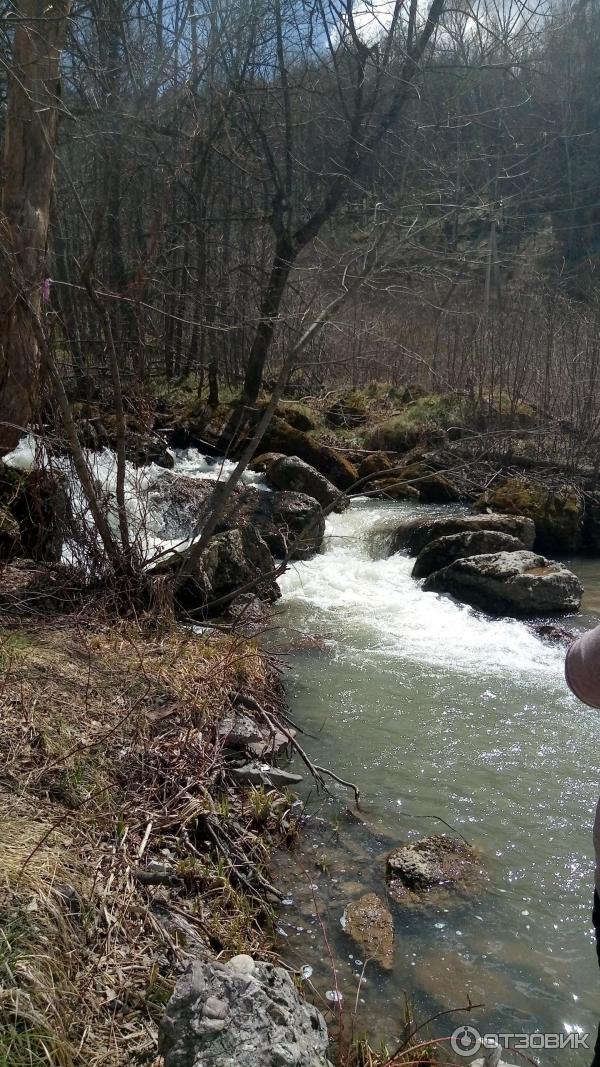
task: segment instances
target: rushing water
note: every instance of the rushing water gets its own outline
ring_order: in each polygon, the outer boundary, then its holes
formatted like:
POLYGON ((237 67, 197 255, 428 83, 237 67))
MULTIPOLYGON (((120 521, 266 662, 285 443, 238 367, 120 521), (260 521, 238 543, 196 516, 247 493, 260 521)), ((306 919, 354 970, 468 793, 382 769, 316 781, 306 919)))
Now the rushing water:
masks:
MULTIPOLYGON (((359 1007, 359 1023, 373 1038, 394 1038, 407 992, 421 1018, 471 1000, 486 1005, 465 1020, 489 1032, 595 1032, 598 1021, 598 978, 590 920, 592 873, 591 824, 599 787, 600 713, 583 707, 569 693, 563 680, 563 650, 541 642, 524 622, 493 619, 423 589, 411 577, 412 561, 401 554, 386 555, 386 532, 402 517, 428 509, 363 501, 329 520, 326 549, 312 560, 292 566, 281 580, 283 594, 274 634, 276 642, 306 634, 324 638, 324 643, 287 656, 287 680, 293 716, 306 733, 302 741, 311 756, 356 782, 362 794, 361 823, 343 814, 348 795, 336 786, 337 803, 310 794, 306 808, 313 814, 298 849, 283 858, 279 875, 287 880, 291 897, 281 916, 282 943, 290 960, 313 969, 313 986, 322 994, 332 986, 333 967, 346 1004, 359 1007), (369 963, 365 983, 358 984, 363 962, 339 923, 346 902, 371 889, 385 896, 385 852, 398 841, 445 829, 439 818, 455 827, 479 850, 489 878, 470 899, 446 898, 416 909, 391 905, 396 927, 395 966, 389 974, 369 963)), ((138 471, 127 465, 127 496, 130 521, 149 553, 190 535, 191 530, 167 528, 161 510, 163 471, 153 465, 138 471)), ((564 622, 578 629, 594 624, 600 614, 600 569, 596 561, 572 561, 587 587, 583 613, 564 622)), ((190 450, 176 454, 176 472, 198 478, 224 478, 233 467, 190 450)), ((107 451, 89 457, 95 477, 109 493, 114 492, 115 456, 107 451)), ((542 1062, 585 1063, 585 1052, 542 1053, 542 1062)), ((24 468, 33 462, 32 443, 24 440, 9 461, 24 468)), ((74 502, 86 509, 76 482, 71 482, 74 502)), ((246 480, 260 487, 261 477, 248 472, 246 480)), ((449 1033, 454 1025, 442 1023, 437 1032, 449 1033)))
MULTIPOLYGON (((287 861, 291 904, 281 915, 289 957, 315 968, 314 982, 321 991, 332 986, 331 966, 313 909, 316 903, 338 963, 340 987, 352 1004, 357 992, 356 948, 343 932, 339 921, 346 901, 372 888, 385 895, 384 854, 388 843, 444 829, 432 814, 455 826, 481 853, 489 878, 473 899, 409 909, 391 905, 396 925, 395 968, 390 975, 370 966, 357 1003, 363 1006, 362 1024, 373 1036, 392 1037, 402 1010, 402 990, 413 996, 420 1018, 445 1007, 485 1001, 475 1020, 486 1030, 561 1032, 574 1027, 595 1033, 598 1022, 598 979, 590 917, 592 874, 591 823, 599 789, 600 713, 583 707, 567 692, 563 677, 564 651, 539 640, 524 622, 492 619, 436 594, 424 593, 410 575, 413 561, 400 554, 385 558, 382 535, 372 533, 411 508, 358 502, 328 523, 328 545, 322 554, 289 570, 282 580, 284 630, 326 636, 325 649, 288 656, 292 715, 307 734, 303 741, 309 754, 359 785, 368 832, 342 820, 335 833, 329 829, 336 807, 325 804, 313 821, 303 856, 287 861)), ((543 1053, 542 1061, 584 1063, 585 1052, 543 1053)), ((598 587, 598 564, 580 564, 589 585, 598 587)), ((566 619, 565 625, 590 626, 594 616, 566 619)), ((600 607, 596 591, 591 608, 600 607)))

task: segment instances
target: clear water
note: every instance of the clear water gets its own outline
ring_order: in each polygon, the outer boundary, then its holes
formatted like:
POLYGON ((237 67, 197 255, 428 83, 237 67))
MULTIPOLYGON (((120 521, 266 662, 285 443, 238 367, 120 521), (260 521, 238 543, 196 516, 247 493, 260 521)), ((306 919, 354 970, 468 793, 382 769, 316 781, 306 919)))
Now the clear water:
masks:
MULTIPOLYGON (((596 1033, 600 984, 591 928, 592 858, 591 822, 600 787, 600 713, 583 707, 569 693, 563 679, 564 650, 542 642, 522 621, 488 619, 467 607, 422 590, 410 575, 412 561, 401 555, 383 558, 384 534, 372 535, 412 508, 362 503, 329 521, 327 551, 310 561, 296 565, 283 577, 284 604, 281 622, 288 637, 303 632, 328 638, 324 650, 286 656, 292 715, 307 734, 302 740, 310 755, 358 784, 363 797, 364 828, 344 821, 332 832, 339 806, 319 800, 308 837, 297 858, 284 859, 292 904, 282 911, 282 944, 292 960, 313 966, 317 989, 331 988, 332 974, 320 924, 314 921, 315 899, 337 963, 346 1001, 353 1005, 357 994, 357 951, 339 924, 346 900, 373 889, 385 896, 384 855, 390 843, 446 829, 430 815, 442 817, 479 849, 490 878, 470 901, 449 899, 414 910, 391 905, 396 925, 395 967, 390 975, 370 966, 358 999, 361 1024, 376 1038, 395 1034, 405 991, 414 999, 419 1017, 472 1000, 486 1005, 474 1015, 486 1030, 560 1032, 576 1027, 596 1033)), ((590 589, 590 614, 563 620, 564 625, 582 628, 593 623, 600 604, 597 562, 582 561, 577 565, 590 589)), ((544 1061, 585 1063, 585 1052, 543 1053, 544 1061)))

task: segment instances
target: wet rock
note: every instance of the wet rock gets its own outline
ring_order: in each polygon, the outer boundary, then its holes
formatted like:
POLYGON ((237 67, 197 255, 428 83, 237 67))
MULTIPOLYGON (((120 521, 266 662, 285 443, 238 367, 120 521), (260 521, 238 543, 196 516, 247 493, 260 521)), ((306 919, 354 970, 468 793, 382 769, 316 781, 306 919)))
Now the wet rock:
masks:
POLYGON ((325 1020, 314 1006, 301 1000, 290 976, 284 969, 257 962, 247 956, 237 956, 228 963, 214 962, 192 963, 178 982, 160 1025, 159 1047, 166 1067, 330 1067, 327 1057, 328 1037, 325 1020))
POLYGON ((272 452, 268 453, 263 453, 253 459, 248 466, 250 470, 260 473, 265 473, 275 462, 283 457, 283 453, 272 452))
POLYGON ((347 934, 360 945, 365 955, 370 959, 374 959, 387 969, 392 968, 394 947, 394 927, 391 913, 382 900, 374 893, 367 893, 359 899, 350 903, 346 908, 342 921, 342 925, 347 934))
MULTIPOLYGON (((181 610, 198 615, 210 613, 212 603, 231 596, 249 585, 262 600, 272 601, 278 599, 281 594, 272 573, 274 564, 270 551, 257 530, 250 526, 240 527, 213 536, 199 561, 195 562, 192 570, 182 581, 178 581, 175 592, 176 603, 181 610)), ((193 548, 191 544, 181 550, 175 550, 162 557, 148 572, 153 575, 171 575, 176 578, 185 567, 193 548)), ((224 610, 224 605, 215 604, 215 609, 224 610)))
POLYGON ((467 515, 427 519, 416 519, 405 521, 396 528, 392 541, 391 552, 405 550, 410 555, 418 555, 426 545, 437 538, 465 532, 472 532, 484 530, 492 530, 508 534, 519 539, 527 549, 532 549, 535 538, 535 527, 533 521, 528 517, 495 513, 483 515, 467 515))
POLYGON ((481 877, 482 872, 474 851, 462 840, 441 835, 432 835, 413 843, 404 845, 392 851, 387 858, 388 889, 392 898, 400 902, 408 902, 428 893, 436 887, 458 887, 468 889, 481 877))
POLYGON ((341 512, 349 506, 349 500, 346 496, 340 495, 339 491, 328 478, 296 456, 283 456, 270 464, 266 470, 266 481, 269 486, 277 490, 290 491, 302 493, 317 500, 322 507, 328 507, 334 504, 334 511, 341 512))
MULTIPOLYGON (((289 738, 279 730, 271 731, 268 727, 257 723, 251 716, 241 712, 235 712, 225 716, 219 725, 218 734, 226 750, 237 751, 246 751, 252 756, 263 759, 267 756, 274 756, 289 743, 289 738)), ((291 737, 295 736, 295 730, 290 730, 291 737)))
POLYGON ((136 467, 147 465, 153 463, 165 469, 172 469, 175 465, 175 459, 163 440, 158 437, 148 434, 129 434, 126 441, 126 458, 136 467))
POLYGON ((533 632, 543 640, 549 643, 561 645, 567 647, 575 641, 577 636, 574 632, 563 627, 553 624, 533 625, 533 632))
POLYGON ((263 439, 263 446, 267 452, 280 452, 288 456, 297 456, 329 479, 338 489, 347 490, 358 480, 357 468, 339 452, 327 445, 321 443, 306 433, 295 429, 279 419, 274 419, 263 439))
POLYGON ((515 537, 497 530, 480 530, 471 532, 453 534, 435 539, 425 546, 418 555, 413 568, 412 575, 416 579, 424 578, 458 559, 501 551, 519 551, 525 548, 522 541, 515 537))
MULTIPOLYGON (((124 418, 125 430, 125 448, 127 460, 137 467, 153 463, 166 469, 173 469, 175 461, 164 440, 156 434, 149 432, 143 421, 134 415, 126 414, 124 418)), ((118 436, 116 415, 109 413, 96 413, 89 417, 81 417, 77 423, 77 431, 80 442, 84 447, 92 451, 108 448, 116 451, 118 436)))
POLYGON ((584 516, 583 498, 574 486, 565 486, 559 489, 551 489, 523 478, 511 478, 485 492, 476 502, 474 508, 479 511, 490 509, 510 514, 525 515, 533 520, 536 530, 535 549, 542 552, 564 554, 578 551, 582 544, 584 516))
POLYGON ((600 555, 600 493, 594 492, 587 495, 585 501, 584 527, 583 532, 584 546, 587 551, 596 555, 600 555))
POLYGON ((259 761, 255 761, 239 767, 234 767, 230 769, 231 776, 241 783, 257 785, 264 784, 270 786, 286 788, 299 783, 303 780, 302 776, 284 770, 259 761))
MULTIPOLYGON (((305 559, 315 554, 322 545, 325 529, 325 521, 321 507, 315 499, 305 494, 288 492, 267 492, 251 487, 237 486, 217 527, 217 533, 247 526, 253 527, 260 535, 274 557, 282 559, 294 543, 294 559, 305 559)), ((188 538, 193 530, 201 528, 204 518, 208 513, 215 488, 215 483, 178 475, 165 474, 154 487, 149 499, 158 535, 167 539, 188 538)))
POLYGON ((218 736, 223 742, 225 749, 242 750, 246 748, 252 743, 263 739, 261 729, 252 717, 243 713, 237 712, 224 716, 219 725, 218 736))
POLYGON ((202 557, 202 565, 211 587, 214 598, 227 597, 251 583, 256 583, 254 587, 261 599, 275 600, 281 595, 275 579, 270 573, 273 569, 273 561, 269 549, 257 530, 249 525, 236 529, 232 529, 212 537, 202 557))
POLYGON ((577 611, 583 594, 583 588, 578 578, 563 565, 529 551, 503 552, 460 559, 429 576, 423 586, 423 590, 449 594, 470 605, 493 614, 528 615, 577 611))

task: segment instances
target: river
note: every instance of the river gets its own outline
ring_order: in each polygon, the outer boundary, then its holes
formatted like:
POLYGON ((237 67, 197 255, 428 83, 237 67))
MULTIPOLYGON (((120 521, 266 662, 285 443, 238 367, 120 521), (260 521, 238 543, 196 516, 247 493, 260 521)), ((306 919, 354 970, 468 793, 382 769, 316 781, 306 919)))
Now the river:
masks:
MULTIPOLYGON (((281 913, 281 945, 291 961, 314 968, 312 980, 319 993, 332 987, 332 967, 314 907, 318 909, 337 965, 339 989, 352 1007, 357 996, 360 951, 344 933, 339 919, 348 900, 372 889, 385 896, 384 855, 389 843, 447 830, 431 816, 439 816, 462 833, 480 852, 489 878, 472 899, 408 909, 391 904, 396 930, 395 966, 389 975, 371 964, 358 994, 359 1025, 375 1039, 394 1038, 407 992, 420 1019, 470 1000, 486 1004, 468 1020, 488 1032, 595 1032, 598 1022, 598 978, 590 916, 592 865, 591 821, 599 790, 600 713, 583 707, 569 693, 563 679, 564 650, 542 642, 524 622, 505 619, 494 620, 422 589, 410 576, 413 561, 402 555, 385 555, 385 526, 424 508, 358 501, 348 511, 329 520, 326 551, 291 568, 283 578, 282 638, 306 633, 326 637, 325 647, 285 656, 292 716, 306 733, 303 742, 309 755, 355 782, 361 790, 364 827, 342 816, 351 799, 335 786, 339 802, 308 797, 309 828, 298 856, 283 859, 291 902, 281 913)), ((583 614, 562 621, 581 629, 596 622, 600 569, 596 561, 570 561, 589 589, 583 614)), ((585 1063, 585 1052, 542 1053, 542 1062, 585 1063)))
MULTIPOLYGON (((524 622, 490 618, 423 589, 411 577, 412 561, 401 554, 387 555, 387 530, 403 518, 436 509, 363 500, 328 520, 325 550, 311 560, 292 566, 280 581, 283 594, 272 623, 271 642, 298 646, 298 635, 320 636, 324 641, 283 657, 292 716, 305 733, 302 740, 309 755, 357 783, 362 795, 360 822, 347 813, 352 798, 332 784, 333 799, 318 795, 308 781, 304 793, 309 820, 295 850, 281 856, 278 874, 290 893, 280 915, 280 950, 295 967, 311 967, 313 991, 321 998, 336 982, 352 1012, 357 1007, 358 1026, 374 1040, 394 1040, 408 995, 419 1019, 471 1001, 486 1005, 467 1019, 487 1032, 595 1033, 598 1022, 598 978, 590 916, 592 869, 591 823, 600 785, 600 714, 579 704, 569 693, 563 679, 564 651, 541 641, 524 622), (385 896, 385 854, 394 843, 447 829, 447 822, 479 850, 488 878, 470 899, 447 898, 424 907, 402 908, 391 903, 396 933, 395 963, 389 974, 370 963, 359 986, 364 960, 339 923, 346 903, 369 890, 385 896)), ((153 491, 165 473, 153 466, 137 472, 128 466, 127 492, 131 526, 154 547, 180 540, 183 530, 165 528, 153 491)), ((581 558, 569 563, 585 582, 583 612, 562 622, 578 630, 593 625, 600 616, 600 564, 581 558)), ((208 459, 192 449, 177 454, 176 472, 199 478, 223 478, 234 465, 208 459)), ((114 491, 115 456, 105 451, 91 458, 95 475, 108 491, 114 491)), ((585 1052, 542 1053, 542 1062, 585 1064, 585 1052)), ((25 439, 9 460, 17 467, 33 464, 33 443, 25 439)), ((261 487, 262 478, 249 472, 244 480, 261 487)), ((449 1033, 446 1020, 433 1031, 449 1033)))

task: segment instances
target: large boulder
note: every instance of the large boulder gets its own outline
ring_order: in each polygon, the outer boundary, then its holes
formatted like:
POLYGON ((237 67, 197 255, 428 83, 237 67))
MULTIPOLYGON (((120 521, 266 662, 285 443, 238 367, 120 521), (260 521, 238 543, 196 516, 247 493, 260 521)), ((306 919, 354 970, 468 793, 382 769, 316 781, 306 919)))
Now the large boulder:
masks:
POLYGON ((193 962, 178 981, 161 1022, 159 1046, 166 1067, 329 1067, 327 1056, 328 1036, 326 1024, 317 1008, 301 999, 287 970, 255 961, 250 956, 240 955, 227 962, 193 962))
POLYGON ((261 447, 267 452, 279 452, 288 456, 297 456, 323 474, 339 489, 346 490, 352 487, 358 479, 357 468, 339 452, 327 445, 322 444, 308 434, 292 427, 280 419, 274 418, 263 438, 261 447))
POLYGON ((475 503, 475 510, 482 511, 490 510, 530 517, 533 521, 536 529, 535 549, 542 552, 568 554, 578 551, 582 544, 584 523, 584 507, 582 495, 572 486, 564 486, 559 489, 551 489, 523 478, 510 478, 486 491, 475 503))
POLYGON ((189 571, 187 565, 192 545, 168 553, 149 569, 152 576, 168 575, 176 580, 175 591, 175 602, 181 610, 196 615, 205 615, 214 610, 221 612, 227 607, 221 601, 227 601, 237 593, 245 591, 248 586, 264 600, 273 601, 281 595, 273 574, 274 564, 270 551, 258 532, 253 526, 231 529, 213 536, 201 556, 189 571), (182 571, 186 577, 180 579, 182 571))
POLYGON ((576 611, 580 606, 583 588, 578 578, 563 565, 529 551, 502 552, 459 559, 428 577, 422 587, 426 591, 449 594, 475 607, 493 614, 530 615, 576 611))
POLYGON ((436 888, 447 889, 452 887, 469 890, 481 879, 483 873, 477 857, 472 848, 463 840, 444 835, 436 834, 394 849, 387 857, 388 890, 393 899, 401 903, 407 903, 429 894, 436 888))
POLYGON ((397 468, 401 465, 401 459, 397 454, 381 451, 377 451, 371 453, 362 459, 358 466, 358 474, 360 479, 368 477, 384 477, 387 471, 397 468))
POLYGON ((235 529, 231 529, 212 537, 202 557, 202 564, 210 585, 215 599, 227 597, 249 585, 256 590, 262 599, 275 600, 281 595, 272 573, 274 568, 273 559, 267 545, 254 527, 248 525, 235 529))
POLYGON ((359 899, 351 902, 346 908, 342 920, 342 925, 345 931, 361 948, 367 958, 376 960, 386 969, 392 968, 394 949, 394 927, 391 913, 382 900, 374 893, 367 893, 359 899))
POLYGON ((270 487, 279 490, 303 493, 317 500, 322 507, 334 506, 334 511, 341 512, 349 506, 349 499, 338 491, 331 481, 297 456, 282 456, 266 467, 266 482, 270 487))
MULTIPOLYGON (((237 486, 219 522, 216 532, 224 532, 230 529, 252 526, 259 532, 275 558, 284 558, 293 544, 294 559, 306 559, 318 552, 324 539, 325 521, 321 507, 314 498, 301 493, 283 492, 267 492, 251 487, 237 486)), ((215 487, 214 482, 177 475, 164 474, 153 487, 149 500, 156 532, 163 539, 188 538, 194 530, 200 529, 209 509, 215 487)))
POLYGON ((475 530, 477 531, 459 533, 438 538, 432 541, 423 548, 417 557, 412 572, 413 577, 419 579, 424 578, 461 558, 503 551, 521 551, 526 547, 518 538, 497 530, 475 530))
POLYGON ((472 532, 484 530, 493 530, 508 534, 519 539, 527 549, 533 548, 535 537, 535 527, 533 521, 528 517, 500 514, 488 514, 484 515, 462 515, 440 518, 419 518, 406 521, 397 527, 392 540, 392 552, 404 550, 410 555, 418 555, 425 546, 437 538, 465 532, 472 532))

